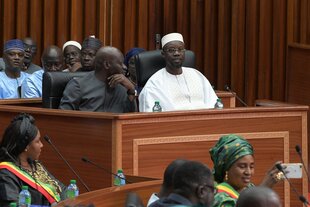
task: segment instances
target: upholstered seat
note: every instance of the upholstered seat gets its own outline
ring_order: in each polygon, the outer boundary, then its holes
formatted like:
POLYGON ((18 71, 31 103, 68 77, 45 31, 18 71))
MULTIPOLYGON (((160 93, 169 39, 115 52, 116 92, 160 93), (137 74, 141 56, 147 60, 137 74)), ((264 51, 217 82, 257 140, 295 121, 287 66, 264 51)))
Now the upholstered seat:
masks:
POLYGON ((58 108, 60 103, 60 101, 63 95, 63 91, 64 91, 67 84, 72 78, 76 77, 78 78, 88 73, 86 72, 77 72, 73 73, 69 72, 46 72, 43 74, 42 95, 42 99, 43 107, 46 108, 58 108))
MULTIPOLYGON (((134 57, 135 59, 135 63, 137 78, 137 83, 138 87, 144 87, 144 86, 149 78, 156 72, 162 68, 166 66, 165 60, 161 53, 161 50, 151 50, 153 51, 148 51, 140 53, 134 57)), ((187 50, 185 52, 185 59, 183 64, 184 65, 182 66, 195 68, 195 55, 193 51, 187 50)))

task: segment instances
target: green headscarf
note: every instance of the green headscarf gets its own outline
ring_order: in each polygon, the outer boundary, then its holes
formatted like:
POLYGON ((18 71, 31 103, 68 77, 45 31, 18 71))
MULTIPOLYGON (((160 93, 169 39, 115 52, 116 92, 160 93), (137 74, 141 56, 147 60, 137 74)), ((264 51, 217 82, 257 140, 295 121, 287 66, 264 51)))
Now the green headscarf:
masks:
POLYGON ((243 138, 240 136, 232 134, 228 135, 225 135, 220 138, 213 148, 211 148, 209 152, 210 152, 211 158, 214 164, 214 167, 213 172, 215 181, 219 183, 223 182, 225 174, 225 173, 232 165, 235 162, 240 158, 246 155, 253 155, 253 148, 251 144, 243 138))

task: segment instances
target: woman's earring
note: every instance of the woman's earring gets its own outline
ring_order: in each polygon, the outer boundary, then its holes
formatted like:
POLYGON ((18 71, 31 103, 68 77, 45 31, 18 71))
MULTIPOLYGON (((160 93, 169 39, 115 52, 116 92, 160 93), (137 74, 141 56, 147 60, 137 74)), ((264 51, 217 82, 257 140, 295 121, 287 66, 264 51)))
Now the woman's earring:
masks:
POLYGON ((224 177, 225 181, 228 181, 228 172, 226 170, 225 175, 225 179, 224 177))
POLYGON ((26 147, 25 149, 26 153, 28 150, 26 147))

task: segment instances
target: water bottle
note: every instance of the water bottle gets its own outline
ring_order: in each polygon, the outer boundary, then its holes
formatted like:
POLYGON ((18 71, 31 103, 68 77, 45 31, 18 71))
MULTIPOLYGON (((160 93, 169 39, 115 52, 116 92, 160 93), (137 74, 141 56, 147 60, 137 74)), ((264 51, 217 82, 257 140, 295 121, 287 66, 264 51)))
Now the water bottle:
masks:
POLYGON ((217 109, 223 109, 223 107, 224 107, 222 102, 220 98, 218 98, 215 104, 214 108, 217 109))
POLYGON ((31 196, 29 191, 28 190, 28 186, 22 186, 22 189, 19 195, 19 203, 18 201, 19 207, 30 207, 31 203, 31 196))
POLYGON ((117 176, 115 176, 114 181, 114 185, 117 186, 122 186, 126 184, 125 177, 124 173, 123 175, 123 170, 121 169, 120 168, 117 172, 117 176))
POLYGON ((9 206, 12 207, 17 207, 17 204, 14 202, 12 202, 12 204, 11 202, 9 206))
POLYGON ((66 197, 69 198, 73 198, 79 195, 79 189, 76 184, 76 180, 70 180, 70 183, 68 187, 67 188, 66 193, 66 197))
POLYGON ((162 109, 160 105, 159 101, 155 101, 155 103, 152 109, 153 112, 162 112, 162 109))

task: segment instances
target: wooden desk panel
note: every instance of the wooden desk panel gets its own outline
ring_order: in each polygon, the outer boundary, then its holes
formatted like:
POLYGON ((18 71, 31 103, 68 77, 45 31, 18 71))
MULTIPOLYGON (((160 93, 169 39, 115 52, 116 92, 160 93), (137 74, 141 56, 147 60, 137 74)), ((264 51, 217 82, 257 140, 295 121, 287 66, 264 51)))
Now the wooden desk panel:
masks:
MULTIPOLYGON (((115 173, 118 168, 123 168, 125 173, 141 176, 161 178, 164 169, 168 163, 177 158, 193 159, 205 162, 211 167, 211 163, 208 150, 222 134, 235 133, 243 135, 250 140, 256 151, 256 175, 253 182, 258 183, 267 170, 277 160, 282 160, 286 162, 300 162, 294 150, 296 144, 301 145, 305 162, 307 163, 307 106, 271 107, 246 107, 217 110, 183 111, 155 113, 137 113, 119 114, 92 112, 67 111, 15 106, 0 105, 0 133, 3 133, 3 129, 17 112, 26 112, 34 115, 42 135, 48 134, 54 143, 77 171, 89 186, 93 190, 111 186, 113 177, 102 171, 79 160, 84 155, 115 173)), ((74 176, 45 141, 45 145, 41 159, 51 172, 59 179, 67 184, 74 176)), ((288 186, 278 185, 277 190, 282 198, 286 197, 285 206, 287 207, 296 202, 295 195, 291 194, 288 186)), ((293 181, 298 190, 307 196, 307 180, 305 179, 293 181)), ((79 182, 81 193, 86 191, 79 182)))
POLYGON ((160 187, 162 182, 161 180, 157 181, 151 181, 140 183, 132 184, 120 187, 112 187, 99 190, 88 193, 83 194, 79 196, 74 199, 68 200, 62 202, 57 205, 59 207, 71 206, 80 205, 87 205, 92 204, 98 207, 118 207, 125 206, 126 197, 129 192, 135 192, 139 195, 145 207, 150 196, 154 192, 159 192, 160 187))

